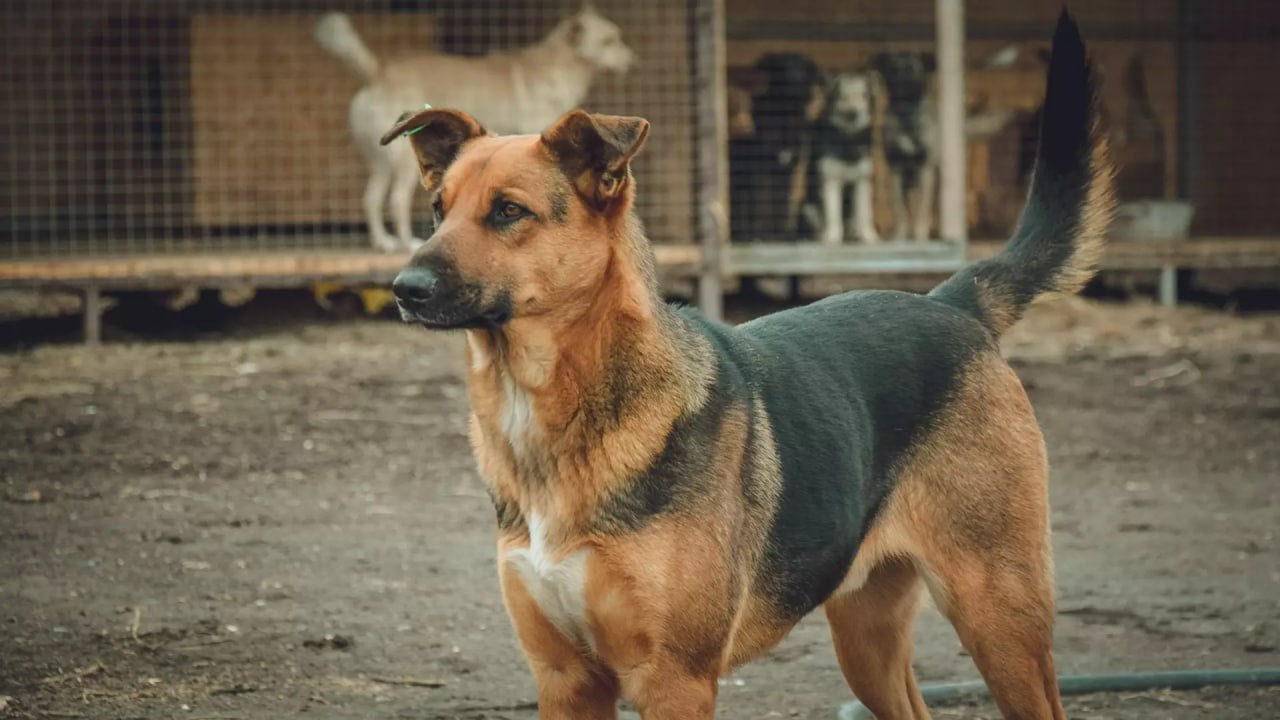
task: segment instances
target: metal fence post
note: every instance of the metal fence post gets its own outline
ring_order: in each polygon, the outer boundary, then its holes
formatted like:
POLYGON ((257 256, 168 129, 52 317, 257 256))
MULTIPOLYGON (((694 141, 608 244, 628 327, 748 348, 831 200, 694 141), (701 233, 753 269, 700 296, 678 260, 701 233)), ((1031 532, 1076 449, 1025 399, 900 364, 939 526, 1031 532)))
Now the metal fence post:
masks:
POLYGON ((964 55, 965 35, 964 0, 936 0, 936 19, 938 83, 938 112, 940 139, 939 156, 939 233, 943 240, 959 243, 962 248, 967 241, 966 176, 967 171, 964 109, 965 81, 964 55))
POLYGON ((692 0, 695 63, 694 61, 697 154, 695 194, 697 198, 697 232, 702 254, 698 282, 698 305, 702 312, 712 319, 719 320, 723 318, 722 251, 728 236, 727 209, 728 168, 727 159, 728 136, 726 98, 726 73, 724 0, 692 0))

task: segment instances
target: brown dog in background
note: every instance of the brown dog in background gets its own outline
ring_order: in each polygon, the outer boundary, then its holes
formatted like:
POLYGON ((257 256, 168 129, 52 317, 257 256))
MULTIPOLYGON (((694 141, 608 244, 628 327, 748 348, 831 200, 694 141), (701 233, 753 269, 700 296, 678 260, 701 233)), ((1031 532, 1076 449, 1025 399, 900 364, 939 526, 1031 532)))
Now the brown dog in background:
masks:
POLYGON ((773 646, 810 610, 825 607, 841 668, 854 692, 880 719, 929 717, 911 668, 911 624, 924 587, 952 622, 1007 718, 1063 718, 1052 655, 1053 597, 1045 447, 1026 393, 999 351, 999 337, 1037 297, 1076 291, 1092 274, 1112 207, 1110 167, 1098 122, 1093 75, 1076 27, 1064 13, 1055 38, 1037 168, 1022 222, 1004 252, 966 268, 926 296, 897 292, 853 292, 730 328, 660 301, 652 251, 632 210, 636 189, 629 167, 648 135, 646 120, 570 112, 539 136, 493 136, 469 115, 444 109, 421 112, 395 125, 382 142, 409 135, 426 188, 436 194, 437 231, 393 283, 403 317, 428 328, 465 331, 473 448, 496 505, 500 586, 537 684, 542 718, 614 718, 619 697, 629 698, 647 720, 712 718, 719 676, 773 646))

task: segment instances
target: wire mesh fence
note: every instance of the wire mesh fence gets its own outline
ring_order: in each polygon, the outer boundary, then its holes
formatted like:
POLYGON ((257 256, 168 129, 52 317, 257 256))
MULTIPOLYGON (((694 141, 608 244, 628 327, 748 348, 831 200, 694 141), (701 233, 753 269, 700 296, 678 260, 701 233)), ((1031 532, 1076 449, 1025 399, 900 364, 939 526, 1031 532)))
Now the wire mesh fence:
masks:
POLYGON ((731 3, 728 16, 729 148, 732 235, 738 242, 816 241, 828 244, 878 244, 882 239, 925 241, 938 236, 937 208, 940 132, 937 103, 938 85, 933 2, 873 3, 796 2, 784 4, 743 0, 731 3), (884 41, 897 34, 899 42, 884 41))
MULTIPOLYGON (((731 239, 864 245, 887 239, 920 248, 939 238, 936 0, 724 0, 726 35, 708 42, 693 16, 711 6, 706 0, 515 0, 9 0, 0 11, 0 257, 392 247, 431 231, 423 190, 406 191, 406 166, 370 151, 368 139, 408 109, 427 103, 471 110, 498 132, 533 132, 570 107, 648 117, 653 131, 636 168, 641 216, 657 243, 690 243, 709 233, 704 203, 719 152, 728 160, 731 239), (707 121, 712 91, 699 50, 722 41, 727 63, 727 138, 707 121)), ((1105 74, 1104 99, 1118 161, 1121 200, 1189 199, 1200 234, 1275 234, 1280 206, 1269 200, 1280 180, 1272 157, 1277 91, 1261 79, 1280 67, 1280 9, 1266 0, 1232 2, 1075 0, 1071 5, 1105 74)), ((1034 154, 1048 37, 1059 3, 969 0, 964 55, 965 225, 975 238, 1007 237, 1021 208, 1034 154)))
MULTIPOLYGON (((895 239, 913 242, 940 237, 936 192, 937 98, 942 79, 935 67, 938 1, 932 0, 793 1, 728 0, 727 39, 733 237, 739 242, 792 240, 853 244, 895 239)), ((1280 93, 1257 79, 1280 69, 1280 5, 1264 0, 1213 3, 1194 0, 1076 0, 1070 4, 1104 76, 1103 101, 1117 163, 1119 196, 1139 216, 1147 203, 1180 200, 1195 211, 1194 231, 1203 234, 1276 234, 1280 212, 1259 196, 1273 192, 1279 177, 1267 151, 1278 146, 1275 131, 1262 118, 1274 116, 1280 93)), ((965 1, 964 96, 965 220, 970 238, 1007 238, 1021 209, 1034 159, 1050 31, 1062 3, 1006 0, 965 1)), ((1137 228, 1138 235, 1160 229, 1154 225, 1137 228)))
POLYGON ((18 0, 0 5, 0 161, 0 257, 384 247, 429 233, 430 212, 404 148, 388 154, 370 144, 405 111, 425 104, 469 110, 495 132, 536 132, 574 106, 607 113, 644 115, 654 123, 645 154, 635 166, 640 192, 639 211, 657 242, 690 242, 694 233, 694 134, 689 7, 683 0, 624 2, 620 0, 435 0, 18 0))

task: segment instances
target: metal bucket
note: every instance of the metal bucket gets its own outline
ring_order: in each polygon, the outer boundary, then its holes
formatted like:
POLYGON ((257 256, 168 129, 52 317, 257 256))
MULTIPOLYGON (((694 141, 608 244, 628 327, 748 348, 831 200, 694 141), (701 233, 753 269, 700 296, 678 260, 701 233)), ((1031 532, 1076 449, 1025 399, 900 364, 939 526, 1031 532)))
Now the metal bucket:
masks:
POLYGON ((1185 240, 1188 236, 1194 213, 1194 207, 1190 202, 1178 200, 1138 200, 1125 202, 1118 205, 1111 231, 1111 238, 1122 241, 1170 241, 1185 240))

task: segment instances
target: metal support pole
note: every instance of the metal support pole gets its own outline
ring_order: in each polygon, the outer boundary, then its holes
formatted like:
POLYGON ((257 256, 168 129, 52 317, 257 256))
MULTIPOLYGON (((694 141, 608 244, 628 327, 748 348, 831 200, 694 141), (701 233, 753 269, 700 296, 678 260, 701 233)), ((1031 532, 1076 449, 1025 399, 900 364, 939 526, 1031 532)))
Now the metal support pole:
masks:
POLYGON ((698 285, 698 306, 705 315, 717 321, 723 318, 722 257, 729 233, 727 213, 728 166, 727 157, 728 140, 726 86, 725 25, 724 0, 693 0, 695 94, 697 138, 697 228, 702 253, 698 285))
POLYGON ((964 60, 965 29, 964 0, 936 0, 937 65, 939 140, 939 229, 941 238, 962 245, 967 242, 966 178, 966 146, 964 126, 965 71, 964 60))
POLYGON ((83 290, 83 332, 85 344, 92 346, 99 345, 101 338, 101 328, 102 306, 100 290, 95 286, 85 286, 83 290))
POLYGON ((1159 272, 1158 293, 1159 304, 1163 307, 1168 308, 1176 307, 1178 296, 1178 287, 1177 268, 1169 264, 1162 264, 1159 272))

